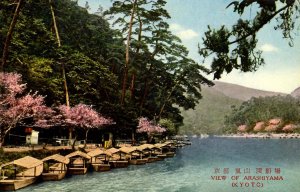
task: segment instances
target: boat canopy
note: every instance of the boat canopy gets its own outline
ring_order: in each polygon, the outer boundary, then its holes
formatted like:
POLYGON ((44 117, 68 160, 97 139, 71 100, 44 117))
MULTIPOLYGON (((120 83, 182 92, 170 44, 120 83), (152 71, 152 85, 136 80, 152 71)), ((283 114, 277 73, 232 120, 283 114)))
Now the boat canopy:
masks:
POLYGON ((105 152, 111 155, 110 156, 114 155, 112 154, 123 154, 121 153, 126 154, 128 154, 118 149, 114 148, 111 148, 105 151, 105 152))
POLYGON ((59 154, 54 154, 54 155, 47 157, 41 160, 44 162, 51 160, 53 160, 64 164, 68 164, 70 161, 68 157, 63 156, 59 154))
POLYGON ((121 151, 128 154, 131 154, 135 152, 140 153, 142 153, 142 150, 136 147, 123 147, 119 149, 121 151))
POLYGON ((36 167, 44 163, 40 160, 32 157, 30 156, 26 156, 22 158, 21 158, 5 164, 1 165, 0 168, 1 169, 6 166, 13 165, 15 165, 29 169, 32 168, 36 167))
POLYGON ((70 158, 78 156, 82 157, 86 159, 90 159, 91 157, 87 154, 83 152, 79 151, 75 151, 75 152, 69 154, 64 157, 70 158))
POLYGON ((92 157, 96 157, 101 155, 105 155, 110 156, 110 155, 111 154, 106 151, 102 150, 98 148, 94 150, 89 152, 89 153, 86 154, 92 157))

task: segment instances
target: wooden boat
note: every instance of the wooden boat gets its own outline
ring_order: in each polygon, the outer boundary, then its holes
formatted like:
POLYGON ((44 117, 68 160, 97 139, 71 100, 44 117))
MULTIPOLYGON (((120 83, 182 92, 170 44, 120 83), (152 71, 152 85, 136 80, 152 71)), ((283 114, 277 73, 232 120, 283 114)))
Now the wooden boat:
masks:
POLYGON ((4 164, 0 166, 1 173, 0 186, 0 191, 12 191, 17 190, 21 188, 23 188, 31 184, 33 184, 42 173, 43 169, 43 162, 35 158, 28 156, 21 158, 8 163, 4 164), (9 174, 9 170, 13 170, 12 175, 7 175, 9 174))
POLYGON ((166 153, 166 150, 164 150, 166 146, 166 144, 159 144, 161 143, 153 145, 155 146, 155 147, 153 151, 153 154, 157 156, 155 157, 157 157, 162 160, 168 157, 166 153))
POLYGON ((165 142, 163 147, 162 148, 163 154, 164 152, 167 156, 168 157, 174 157, 176 153, 176 149, 175 144, 173 141, 168 141, 166 142, 165 142))
POLYGON ((167 157, 174 157, 175 155, 175 153, 170 151, 165 153, 167 157))
POLYGON ((135 165, 139 165, 146 164, 148 160, 149 159, 144 159, 143 156, 143 152, 136 147, 123 147, 119 149, 121 151, 127 154, 127 157, 129 164, 135 165))
POLYGON ((87 170, 87 163, 91 158, 90 156, 85 153, 84 153, 80 151, 75 151, 75 152, 68 154, 66 157, 70 159, 69 167, 68 168, 68 173, 72 175, 81 175, 86 174, 87 170))
POLYGON ((189 137, 185 135, 183 136, 176 136, 175 135, 174 140, 177 141, 175 145, 178 149, 179 148, 183 147, 187 145, 191 145, 192 144, 188 138, 189 137))
POLYGON ((158 150, 160 149, 155 146, 151 144, 144 144, 138 147, 141 151, 143 151, 144 154, 148 161, 147 162, 147 163, 151 163, 157 161, 163 160, 163 158, 158 158, 156 154, 154 153, 157 149, 158 150))
POLYGON ((70 161, 69 158, 63 156, 58 154, 56 154, 51 156, 50 156, 43 159, 42 160, 44 163, 44 169, 42 175, 43 180, 46 181, 55 181, 62 180, 65 176, 67 172, 67 165, 68 165, 70 161))
POLYGON ((168 147, 169 147, 169 151, 174 152, 175 154, 177 147, 176 146, 176 142, 172 140, 167 141, 165 142, 168 147))
POLYGON ((162 154, 161 150, 162 149, 155 145, 149 145, 150 150, 151 148, 151 154, 150 152, 151 157, 147 158, 151 161, 151 160, 154 161, 161 161, 165 159, 166 157, 166 155, 162 154))
POLYGON ((123 153, 125 152, 118 150, 120 149, 113 148, 109 148, 111 149, 106 150, 106 154, 107 152, 110 156, 109 160, 109 164, 110 164, 112 168, 123 168, 128 166, 128 160, 126 160, 126 153, 123 153))
POLYGON ((89 152, 88 154, 91 158, 91 164, 93 167, 94 171, 101 172, 108 171, 112 168, 111 167, 108 160, 109 160, 110 154, 98 148, 94 150, 89 152))
POLYGON ((177 148, 181 148, 185 146, 186 145, 180 142, 177 142, 176 146, 177 148))
POLYGON ((175 152, 173 152, 171 146, 172 144, 168 142, 165 143, 157 144, 154 145, 160 149, 160 154, 158 151, 158 156, 160 156, 164 158, 167 157, 173 157, 175 156, 175 152))

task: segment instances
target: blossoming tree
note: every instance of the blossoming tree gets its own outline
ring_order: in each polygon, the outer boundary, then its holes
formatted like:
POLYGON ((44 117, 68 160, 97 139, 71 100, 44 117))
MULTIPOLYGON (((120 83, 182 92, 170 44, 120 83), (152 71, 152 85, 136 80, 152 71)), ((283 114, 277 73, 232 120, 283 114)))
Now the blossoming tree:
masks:
MULTIPOLYGON (((112 119, 106 118, 93 109, 91 108, 93 107, 83 104, 79 104, 73 107, 69 107, 65 105, 62 105, 58 107, 58 114, 52 117, 51 119, 47 120, 39 121, 39 125, 44 127, 54 125, 66 126, 72 128, 73 130, 77 128, 80 128, 85 130, 85 146, 87 145, 86 144, 88 133, 91 128, 98 128, 104 125, 109 125, 113 123, 112 119)), ((75 138, 73 144, 73 149, 77 138, 77 135, 75 131, 75 138)))
POLYGON ((148 142, 151 142, 153 135, 154 134, 158 133, 162 133, 166 131, 167 130, 159 125, 156 125, 154 124, 146 118, 145 117, 141 117, 140 119, 139 117, 139 123, 136 132, 139 133, 147 133, 148 137, 148 142))
POLYGON ((38 93, 31 94, 33 93, 24 94, 24 90, 26 89, 26 84, 21 83, 22 79, 20 74, 12 73, 6 73, 0 72, 0 147, 3 147, 5 137, 12 129, 16 127, 18 123, 22 123, 25 119, 32 118, 35 120, 42 119, 44 116, 54 112, 44 104, 44 97, 37 94, 38 93))

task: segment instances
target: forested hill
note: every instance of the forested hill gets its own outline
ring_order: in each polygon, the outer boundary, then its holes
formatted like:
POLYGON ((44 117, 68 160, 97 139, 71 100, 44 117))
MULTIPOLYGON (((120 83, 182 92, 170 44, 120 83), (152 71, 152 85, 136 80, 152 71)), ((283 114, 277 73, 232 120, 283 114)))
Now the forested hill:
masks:
POLYGON ((203 95, 203 98, 194 110, 183 111, 182 113, 184 117, 184 126, 180 129, 182 133, 186 134, 215 133, 222 133, 223 127, 224 127, 225 115, 229 114, 232 110, 232 106, 240 107, 238 106, 242 104, 242 102, 248 100, 253 97, 261 97, 283 95, 281 96, 287 95, 282 93, 264 91, 245 87, 243 86, 218 81, 214 81, 215 86, 211 87, 203 87, 202 91, 203 95))
POLYGON ((110 117, 116 122, 111 130, 120 135, 130 135, 136 129, 138 117, 146 117, 150 119, 166 119, 178 126, 182 124, 182 118, 179 107, 186 109, 193 108, 201 97, 200 85, 212 85, 213 83, 204 76, 211 71, 190 58, 188 49, 183 45, 179 37, 172 33, 168 21, 171 17, 165 7, 167 1, 122 1, 112 0, 112 7, 105 11, 101 10, 90 15, 88 5, 84 8, 78 6, 77 1, 67 0, 46 1, 42 0, 30 1, 17 1, 13 3, 9 0, 0 0, 0 53, 3 52, 2 65, 2 71, 22 74, 22 81, 27 84, 28 90, 45 96, 46 104, 53 107, 69 103, 71 107, 80 104, 92 105, 94 109, 106 116, 110 117), (134 11, 130 10, 134 7, 134 11))
POLYGON ((223 94, 222 92, 218 91, 212 87, 208 88, 209 87, 203 87, 202 91, 203 97, 195 108, 195 110, 182 111, 184 119, 184 126, 180 127, 180 132, 183 134, 192 134, 211 133, 209 134, 221 133, 225 119, 225 114, 231 113, 231 106, 234 105, 238 106, 243 102, 237 99, 231 98, 223 94))

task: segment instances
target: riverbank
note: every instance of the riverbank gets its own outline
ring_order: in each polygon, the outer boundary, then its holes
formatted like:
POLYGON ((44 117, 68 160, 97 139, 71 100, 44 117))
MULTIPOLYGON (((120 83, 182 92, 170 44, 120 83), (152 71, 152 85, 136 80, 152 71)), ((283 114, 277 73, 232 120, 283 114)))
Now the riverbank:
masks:
POLYGON ((245 134, 238 134, 220 135, 216 135, 213 137, 230 138, 253 138, 270 139, 300 139, 300 134, 296 133, 291 134, 277 133, 265 133, 251 134, 247 134, 243 133, 245 134))

